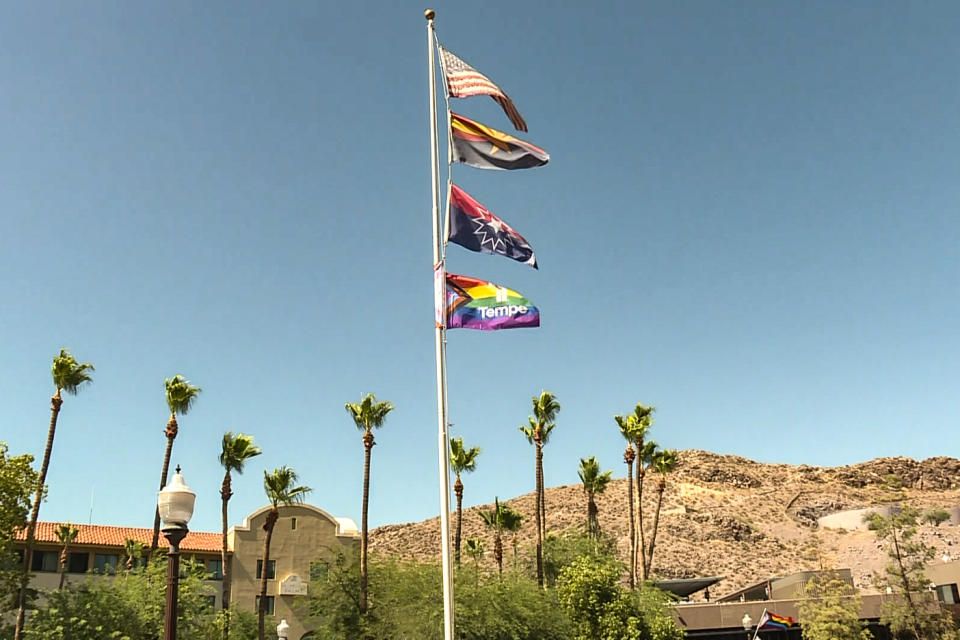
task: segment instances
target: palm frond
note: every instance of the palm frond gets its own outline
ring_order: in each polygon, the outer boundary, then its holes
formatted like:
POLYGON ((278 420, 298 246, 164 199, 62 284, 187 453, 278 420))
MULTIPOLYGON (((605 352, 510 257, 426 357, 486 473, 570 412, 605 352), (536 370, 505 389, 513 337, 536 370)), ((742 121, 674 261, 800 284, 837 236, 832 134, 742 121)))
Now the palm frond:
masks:
POLYGON ((464 447, 462 438, 450 438, 450 466, 458 476, 462 473, 476 471, 476 459, 482 451, 479 447, 472 447, 468 449, 464 447))
POLYGON ((303 502, 307 493, 313 490, 309 487, 295 485, 299 478, 295 471, 285 465, 269 473, 264 470, 264 487, 267 498, 275 508, 281 505, 289 505, 303 502))
POLYGON ((70 523, 67 523, 58 525, 55 531, 55 535, 59 542, 65 545, 68 545, 75 541, 79 533, 79 529, 70 523))
POLYGON ((203 390, 199 387, 191 385, 189 381, 178 374, 172 378, 165 380, 165 387, 166 401, 171 414, 175 414, 186 415, 192 407, 198 395, 203 390))
POLYGON ((255 444, 252 436, 240 433, 234 434, 229 431, 223 434, 222 450, 219 456, 219 463, 229 472, 235 472, 242 474, 244 465, 249 459, 262 454, 262 450, 255 444))
POLYGON ((375 394, 371 393, 362 398, 361 403, 345 403, 345 409, 350 415, 358 429, 364 430, 382 427, 385 422, 386 417, 395 407, 389 401, 377 402, 375 394))
POLYGON ((528 426, 521 425, 518 430, 524 434, 529 444, 534 444, 535 442, 536 423, 532 417, 527 418, 529 422, 528 426))
POLYGON ((673 472, 676 468, 678 461, 678 454, 676 450, 670 449, 664 449, 656 454, 653 463, 653 468, 662 475, 666 475, 673 472))
POLYGON ((61 349, 60 354, 54 357, 51 371, 55 387, 72 395, 76 395, 81 387, 93 381, 90 375, 95 369, 91 363, 78 363, 72 354, 66 349, 61 349))

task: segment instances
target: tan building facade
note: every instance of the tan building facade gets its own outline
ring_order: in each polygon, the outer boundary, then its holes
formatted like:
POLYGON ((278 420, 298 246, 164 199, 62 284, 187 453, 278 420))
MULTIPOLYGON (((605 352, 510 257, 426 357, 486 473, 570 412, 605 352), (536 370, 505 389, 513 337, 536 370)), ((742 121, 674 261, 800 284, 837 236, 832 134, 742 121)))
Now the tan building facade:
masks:
MULTIPOLYGON (((290 640, 299 640, 309 636, 309 629, 297 604, 307 595, 312 566, 316 561, 334 556, 337 550, 359 545, 360 533, 353 519, 334 517, 311 504, 279 507, 280 517, 274 528, 267 571, 267 610, 279 620, 284 618, 290 626, 290 640)), ((79 531, 77 538, 69 547, 65 577, 66 584, 85 579, 91 574, 108 577, 126 562, 125 541, 131 539, 149 546, 153 529, 92 525, 74 525, 79 531)), ((270 509, 267 505, 246 517, 242 524, 228 530, 228 558, 232 572, 231 607, 257 611, 265 534, 262 526, 270 509)), ((62 548, 55 535, 59 523, 38 521, 33 555, 31 588, 45 590, 57 589, 59 583, 59 567, 62 548)), ((219 608, 222 594, 221 533, 190 531, 180 545, 182 558, 192 558, 204 564, 209 574, 208 584, 211 588, 210 605, 219 608)), ((160 548, 167 548, 166 538, 160 535, 160 548)))

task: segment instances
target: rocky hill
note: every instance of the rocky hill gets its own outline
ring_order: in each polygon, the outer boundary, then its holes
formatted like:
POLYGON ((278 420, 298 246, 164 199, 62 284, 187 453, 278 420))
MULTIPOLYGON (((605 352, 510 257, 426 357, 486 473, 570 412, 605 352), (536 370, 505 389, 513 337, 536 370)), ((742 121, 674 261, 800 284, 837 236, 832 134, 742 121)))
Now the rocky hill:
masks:
MULTIPOLYGON (((817 519, 839 512, 903 503, 924 510, 937 508, 952 511, 953 519, 938 526, 926 524, 920 527, 919 538, 937 549, 937 558, 960 555, 960 460, 940 457, 919 461, 907 458, 883 458, 849 466, 832 468, 759 463, 739 457, 694 450, 681 452, 677 471, 669 477, 662 509, 653 570, 656 577, 725 576, 712 591, 715 597, 767 578, 825 566, 851 569, 858 588, 873 591, 873 576, 882 572, 887 557, 872 532, 849 524, 846 529, 821 526, 817 519)), ((406 558, 439 559, 439 521, 435 518, 424 522, 384 526, 371 531, 371 552, 406 558)), ((627 479, 615 479, 597 500, 601 529, 616 538, 622 560, 629 554, 627 479)), ((556 533, 583 526, 587 504, 579 484, 546 489, 547 531, 556 533)), ((512 507, 527 515, 519 537, 521 557, 528 553, 535 536, 533 493, 505 501, 512 507)), ((477 512, 491 504, 464 510, 463 537, 483 537, 492 550, 492 537, 483 527, 477 512)), ((647 480, 644 501, 645 515, 654 511, 656 479, 647 480)), ((510 540, 505 540, 505 564, 511 562, 510 540)), ((486 563, 493 564, 492 554, 487 553, 486 563)))

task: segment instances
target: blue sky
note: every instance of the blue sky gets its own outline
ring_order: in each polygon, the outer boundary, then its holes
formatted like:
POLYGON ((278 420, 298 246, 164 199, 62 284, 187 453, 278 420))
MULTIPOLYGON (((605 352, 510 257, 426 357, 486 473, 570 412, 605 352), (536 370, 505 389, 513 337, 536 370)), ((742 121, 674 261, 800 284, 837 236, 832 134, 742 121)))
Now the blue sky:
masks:
MULTIPOLYGON (((527 139, 552 153, 548 167, 495 173, 456 165, 453 180, 522 233, 537 251, 541 269, 450 247, 449 270, 492 280, 522 292, 542 310, 541 329, 449 333, 450 400, 454 434, 484 449, 476 473, 465 479, 468 505, 533 490, 533 452, 517 430, 541 388, 555 392, 564 406, 544 459, 547 485, 575 483, 578 457, 592 455, 622 476, 622 442, 611 417, 641 402, 658 407, 653 437, 667 447, 704 449, 766 461, 836 465, 882 456, 958 455, 956 416, 960 266, 960 96, 956 2, 712 2, 659 3, 436 3, 440 42, 503 86, 531 126, 527 139)), ((225 429, 252 433, 265 451, 234 484, 233 521, 263 504, 262 471, 287 463, 315 490, 310 501, 336 515, 360 518, 362 443, 342 405, 372 391, 396 404, 373 452, 372 525, 419 520, 438 513, 433 329, 425 7, 407 3, 37 2, 9 7, 0 28, 0 274, 0 438, 16 452, 42 453, 49 415, 50 359, 63 346, 97 367, 94 385, 64 402, 41 519, 87 522, 93 492, 95 522, 151 527, 164 443, 163 379, 179 373, 205 388, 193 411, 183 418, 172 456, 199 495, 192 529, 219 529, 219 441, 225 429)), ((454 100, 454 110, 508 132, 509 124, 493 100, 454 100)))

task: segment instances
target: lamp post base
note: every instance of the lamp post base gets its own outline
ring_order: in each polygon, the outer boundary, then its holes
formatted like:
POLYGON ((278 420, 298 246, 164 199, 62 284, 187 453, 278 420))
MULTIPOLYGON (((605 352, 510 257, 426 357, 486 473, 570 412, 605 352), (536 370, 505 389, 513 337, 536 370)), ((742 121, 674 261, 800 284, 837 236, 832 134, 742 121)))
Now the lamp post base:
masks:
POLYGON ((180 561, 179 546, 181 542, 188 533, 187 525, 167 526, 162 531, 169 543, 166 600, 164 632, 164 640, 176 640, 177 634, 178 602, 179 562, 180 561))

